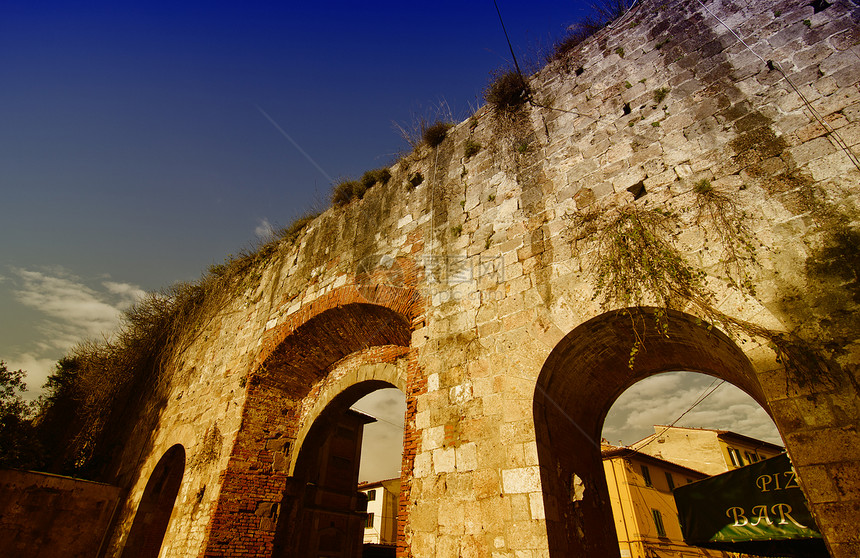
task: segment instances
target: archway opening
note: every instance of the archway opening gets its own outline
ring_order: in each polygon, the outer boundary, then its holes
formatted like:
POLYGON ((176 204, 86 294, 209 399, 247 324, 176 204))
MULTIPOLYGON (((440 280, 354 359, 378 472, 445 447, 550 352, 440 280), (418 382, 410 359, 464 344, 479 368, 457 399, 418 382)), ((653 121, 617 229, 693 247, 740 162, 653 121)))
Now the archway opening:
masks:
POLYGON ((362 447, 359 475, 359 483, 375 482, 400 477, 401 472, 403 449, 402 444, 406 410, 406 396, 400 389, 391 387, 379 389, 359 399, 352 405, 351 409, 375 418, 376 422, 365 425, 362 447))
POLYGON ((364 544, 369 541, 382 556, 394 555, 399 531, 397 522, 400 503, 400 480, 403 457, 403 426, 405 418, 405 394, 390 383, 380 380, 369 380, 352 385, 333 398, 315 419, 300 443, 290 484, 282 502, 287 513, 281 515, 277 531, 275 556, 297 556, 339 558, 362 557, 364 544))
POLYGON ((406 398, 403 392, 395 388, 376 390, 359 400, 350 408, 373 417, 377 420, 366 425, 362 445, 358 490, 367 500, 363 536, 363 556, 393 556, 396 552, 403 457, 403 441, 406 407, 406 398))
POLYGON ((613 403, 604 423, 601 455, 621 557, 666 556, 724 557, 724 552, 689 546, 685 543, 673 494, 674 488, 775 456, 783 452, 782 440, 770 416, 754 399, 725 380, 694 372, 669 372, 655 375, 639 381, 623 392, 613 403))
POLYGON ((610 408, 620 394, 638 381, 663 372, 682 370, 700 372, 734 384, 764 406, 766 400, 750 363, 743 352, 726 336, 689 315, 670 311, 658 322, 656 309, 639 308, 612 312, 597 317, 579 326, 561 340, 545 362, 536 384, 534 414, 550 552, 554 556, 620 556, 600 449, 604 420, 610 408), (638 339, 644 344, 631 365, 629 352, 638 339), (656 323, 666 323, 669 334, 662 328, 655 327, 656 323))
POLYGON ((165 536, 184 474, 185 464, 185 451, 183 445, 177 444, 168 449, 159 461, 149 478, 139 505, 122 554, 123 558, 157 558, 165 536))

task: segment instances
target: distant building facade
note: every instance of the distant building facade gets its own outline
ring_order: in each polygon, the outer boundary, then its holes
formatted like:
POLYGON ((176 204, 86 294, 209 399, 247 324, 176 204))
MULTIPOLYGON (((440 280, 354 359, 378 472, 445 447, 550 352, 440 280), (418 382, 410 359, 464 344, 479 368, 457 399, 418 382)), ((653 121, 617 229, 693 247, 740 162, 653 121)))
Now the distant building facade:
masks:
POLYGON ((390 479, 359 485, 359 491, 367 497, 367 515, 364 527, 363 543, 368 544, 392 545, 396 543, 398 502, 400 491, 400 479, 390 479))
POLYGON ((677 487, 748 464, 775 456, 784 451, 780 446, 728 431, 694 428, 655 426, 655 434, 627 447, 620 447, 603 444, 601 450, 621 558, 673 557, 677 558, 738 556, 732 553, 689 546, 684 542, 674 498, 672 492, 677 487))
POLYGON ((632 445, 640 452, 700 471, 709 475, 714 475, 775 456, 785 451, 781 446, 725 430, 655 425, 655 434, 649 436, 632 445))

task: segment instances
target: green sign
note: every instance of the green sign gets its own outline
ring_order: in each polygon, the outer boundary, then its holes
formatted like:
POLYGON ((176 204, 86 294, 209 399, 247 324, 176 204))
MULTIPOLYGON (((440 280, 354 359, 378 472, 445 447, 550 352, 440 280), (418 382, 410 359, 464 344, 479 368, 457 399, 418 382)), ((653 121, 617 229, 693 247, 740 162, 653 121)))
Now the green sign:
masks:
POLYGON ((792 466, 786 454, 782 455, 715 476, 675 489, 674 494, 685 541, 689 544, 711 548, 757 553, 761 555, 790 556, 803 546, 803 552, 816 554, 819 548, 827 557, 821 535, 809 511, 792 466), (787 545, 779 541, 791 541, 787 545))

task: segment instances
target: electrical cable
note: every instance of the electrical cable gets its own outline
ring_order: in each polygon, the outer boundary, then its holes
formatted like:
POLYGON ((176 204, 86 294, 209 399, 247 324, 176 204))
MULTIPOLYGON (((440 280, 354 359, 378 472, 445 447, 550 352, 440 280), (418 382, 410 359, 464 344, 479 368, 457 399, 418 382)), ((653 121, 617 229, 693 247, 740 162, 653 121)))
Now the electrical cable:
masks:
POLYGON ((525 82, 525 78, 521 71, 511 43, 508 34, 506 30, 502 16, 496 0, 493 0, 507 43, 513 59, 516 70, 520 76, 525 82))
POLYGON ((714 385, 719 379, 715 379, 696 400, 693 404, 676 418, 672 423, 667 426, 660 432, 655 434, 645 443, 640 446, 636 447, 631 446, 627 448, 631 453, 637 452, 657 439, 670 428, 674 426, 687 414, 700 404, 726 382, 725 380, 719 380, 718 384, 715 387, 714 385))
POLYGON ((356 411, 371 417, 378 421, 384 422, 397 428, 403 430, 405 425, 401 424, 397 424, 393 422, 378 416, 374 416, 374 414, 362 409, 361 409, 354 406, 349 408, 354 411, 356 411))

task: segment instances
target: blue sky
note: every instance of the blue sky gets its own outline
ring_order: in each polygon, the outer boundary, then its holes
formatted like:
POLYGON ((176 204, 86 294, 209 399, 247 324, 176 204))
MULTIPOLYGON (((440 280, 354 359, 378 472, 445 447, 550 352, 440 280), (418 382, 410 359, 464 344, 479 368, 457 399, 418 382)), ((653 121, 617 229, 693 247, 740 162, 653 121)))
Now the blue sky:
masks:
MULTIPOLYGON (((29 371, 31 389, 40 386, 52 363, 83 337, 98 338, 139 293, 197 278, 207 267, 253 244, 268 227, 284 226, 307 209, 327 203, 331 181, 392 163, 407 146, 391 123, 408 126, 416 116, 434 117, 435 107, 445 104, 458 121, 478 107, 491 72, 511 62, 493 2, 436 2, 431 5, 400 2, 256 3, 182 2, 4 2, 0 24, 0 312, 0 359, 29 371), (273 121, 297 143, 314 164, 280 133, 273 121)), ((499 2, 518 56, 531 59, 587 10, 582 2, 499 2)))
MULTIPOLYGON (((253 244, 268 229, 285 225, 304 211, 327 204, 332 178, 356 177, 366 170, 392 163, 408 146, 394 129, 393 121, 408 127, 419 115, 432 119, 443 105, 460 121, 482 104, 482 92, 492 73, 512 60, 492 1, 274 3, 164 2, 12 2, 0 9, 0 312, 0 356, 11 368, 28 370, 32 397, 59 358, 80 340, 108 336, 121 312, 144 292, 198 278, 207 267, 253 244), (307 158, 281 132, 278 127, 297 143, 307 158)), ((588 2, 497 0, 520 63, 529 66, 577 19, 589 13, 588 2)), ((374 406, 399 412, 390 398, 380 396, 374 406)), ((693 399, 702 387, 683 384, 693 399)))

